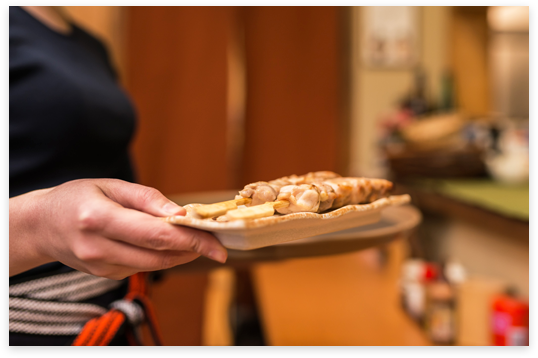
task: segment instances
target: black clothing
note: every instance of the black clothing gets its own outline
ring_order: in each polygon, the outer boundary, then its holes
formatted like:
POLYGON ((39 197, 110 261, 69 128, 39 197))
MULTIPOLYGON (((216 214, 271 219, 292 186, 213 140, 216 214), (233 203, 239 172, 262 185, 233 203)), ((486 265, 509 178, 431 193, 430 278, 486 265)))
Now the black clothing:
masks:
POLYGON ((106 50, 99 41, 75 25, 71 34, 63 35, 49 28, 20 7, 10 7, 9 20, 9 84, 10 186, 10 197, 38 189, 54 186, 70 180, 82 178, 118 178, 130 181, 134 179, 127 148, 135 127, 135 113, 127 95, 117 86, 115 73, 110 64, 106 50))
MULTIPOLYGON (((85 178, 116 178, 133 182, 134 176, 128 152, 128 146, 135 128, 135 111, 128 97, 118 86, 115 72, 110 63, 105 47, 95 38, 77 26, 73 26, 70 34, 64 35, 52 30, 21 8, 11 6, 9 12, 9 187, 11 197, 35 190, 58 185, 70 180, 85 178)), ((60 263, 50 263, 10 278, 10 285, 39 277, 68 272, 73 270, 60 263)), ((45 344, 46 337, 35 336, 33 342, 27 335, 10 333, 10 345, 45 344)), ((90 301, 105 307, 111 302, 122 297, 126 290, 126 284, 122 287, 90 301)), ((73 337, 55 337, 51 344, 70 344, 73 337)))

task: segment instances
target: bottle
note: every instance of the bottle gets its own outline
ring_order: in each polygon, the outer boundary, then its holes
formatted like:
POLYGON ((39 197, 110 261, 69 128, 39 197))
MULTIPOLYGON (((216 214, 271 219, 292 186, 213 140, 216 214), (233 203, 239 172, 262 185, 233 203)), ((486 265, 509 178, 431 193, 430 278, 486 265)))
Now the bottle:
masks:
POLYGON ((518 299, 508 294, 503 294, 495 297, 492 304, 492 345, 501 346, 529 346, 529 306, 527 302, 518 299))
POLYGON ((436 280, 438 275, 438 268, 434 263, 426 262, 420 259, 412 259, 406 261, 402 267, 401 290, 401 301, 404 309, 415 321, 423 326, 426 303, 426 288, 429 282, 436 280))
POLYGON ((403 264, 402 271, 402 276, 400 281, 401 295, 401 301, 403 308, 412 319, 419 323, 422 323, 424 312, 425 302, 425 295, 424 286, 422 281, 425 264, 423 260, 419 259, 412 259, 407 261, 403 264))
POLYGON ((467 273, 463 265, 459 262, 453 259, 448 261, 444 264, 443 271, 444 276, 450 285, 456 287, 462 283, 467 279, 467 273))
POLYGON ((430 110, 426 96, 426 75, 422 68, 418 67, 415 72, 414 87, 413 93, 408 100, 407 103, 408 108, 411 110, 415 117, 419 117, 429 112, 430 110))
POLYGON ((454 99, 454 82, 452 74, 449 70, 445 70, 442 77, 441 82, 441 86, 440 110, 446 112, 453 110, 455 106, 454 99))
POLYGON ((456 338, 455 293, 453 288, 449 283, 444 275, 441 273, 438 280, 432 282, 427 286, 426 293, 426 310, 424 323, 427 334, 433 343, 437 345, 454 345, 456 338))

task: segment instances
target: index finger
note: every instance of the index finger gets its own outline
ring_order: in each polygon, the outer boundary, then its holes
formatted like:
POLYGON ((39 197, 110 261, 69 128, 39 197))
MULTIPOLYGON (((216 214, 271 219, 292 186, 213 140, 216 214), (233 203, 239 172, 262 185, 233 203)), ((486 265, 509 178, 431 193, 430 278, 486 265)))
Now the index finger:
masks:
POLYGON ((186 215, 185 209, 166 198, 161 192, 154 188, 149 187, 116 179, 101 180, 103 181, 98 186, 101 191, 109 198, 124 207, 133 209, 151 214, 155 216, 186 215))

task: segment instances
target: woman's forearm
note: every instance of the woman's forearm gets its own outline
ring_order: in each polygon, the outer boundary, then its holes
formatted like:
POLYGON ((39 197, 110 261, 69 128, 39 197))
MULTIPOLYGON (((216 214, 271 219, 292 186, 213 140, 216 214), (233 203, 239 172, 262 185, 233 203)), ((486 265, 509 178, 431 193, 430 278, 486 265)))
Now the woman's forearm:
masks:
POLYGON ((9 275, 10 277, 54 260, 44 255, 41 251, 38 244, 38 236, 39 227, 37 217, 39 214, 39 198, 51 189, 44 189, 31 192, 15 197, 9 199, 9 275))

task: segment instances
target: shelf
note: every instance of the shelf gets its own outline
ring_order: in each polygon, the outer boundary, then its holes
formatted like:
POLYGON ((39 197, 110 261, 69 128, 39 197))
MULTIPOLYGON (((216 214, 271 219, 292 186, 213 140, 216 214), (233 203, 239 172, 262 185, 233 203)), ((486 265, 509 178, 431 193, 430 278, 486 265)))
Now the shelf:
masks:
POLYGON ((475 180, 432 180, 427 180, 400 182, 396 182, 396 192, 401 193, 407 193, 411 195, 413 204, 420 208, 423 212, 443 215, 469 222, 496 231, 512 238, 528 241, 529 237, 528 204, 528 187, 509 187, 500 185, 488 180, 479 179, 475 180))

